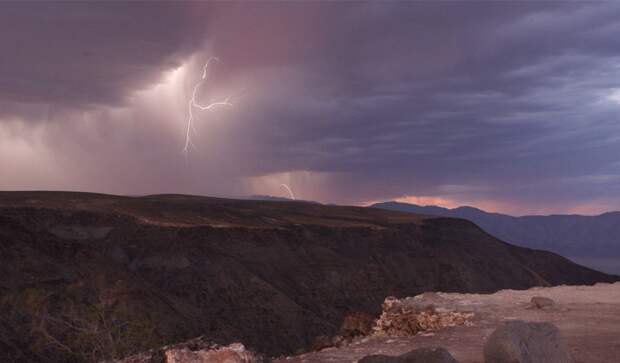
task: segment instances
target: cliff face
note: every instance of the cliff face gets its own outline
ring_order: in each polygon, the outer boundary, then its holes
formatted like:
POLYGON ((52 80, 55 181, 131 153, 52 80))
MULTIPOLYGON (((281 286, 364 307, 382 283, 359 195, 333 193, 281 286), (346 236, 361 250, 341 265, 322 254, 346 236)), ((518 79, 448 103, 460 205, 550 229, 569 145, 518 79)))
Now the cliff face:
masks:
POLYGON ((201 335, 223 344, 239 340, 252 349, 272 355, 289 353, 308 347, 315 336, 335 334, 346 312, 359 311, 378 314, 385 296, 412 296, 425 291, 467 292, 489 292, 504 288, 523 289, 534 286, 565 284, 590 284, 600 281, 616 281, 615 277, 581 267, 555 254, 512 246, 490 236, 468 221, 362 208, 323 206, 310 203, 246 201, 171 195, 134 198, 80 193, 0 193, 0 334, 0 361, 26 359, 30 361, 90 361, 116 357, 201 335))

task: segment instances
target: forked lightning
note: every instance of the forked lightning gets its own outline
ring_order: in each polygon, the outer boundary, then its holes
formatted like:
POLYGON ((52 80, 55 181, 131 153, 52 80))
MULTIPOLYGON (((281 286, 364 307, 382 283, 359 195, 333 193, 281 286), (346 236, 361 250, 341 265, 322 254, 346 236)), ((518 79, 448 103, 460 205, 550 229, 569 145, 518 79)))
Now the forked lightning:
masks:
POLYGON ((202 76, 199 82, 194 86, 191 98, 188 103, 188 117, 186 131, 186 137, 183 152, 186 158, 188 157, 190 147, 196 149, 196 147, 191 138, 191 134, 196 132, 193 124, 194 118, 194 108, 201 111, 210 110, 219 106, 233 106, 230 102, 230 96, 222 101, 215 102, 203 105, 197 101, 197 94, 200 88, 206 82, 208 68, 211 62, 219 62, 218 58, 213 57, 208 59, 203 68, 202 76))

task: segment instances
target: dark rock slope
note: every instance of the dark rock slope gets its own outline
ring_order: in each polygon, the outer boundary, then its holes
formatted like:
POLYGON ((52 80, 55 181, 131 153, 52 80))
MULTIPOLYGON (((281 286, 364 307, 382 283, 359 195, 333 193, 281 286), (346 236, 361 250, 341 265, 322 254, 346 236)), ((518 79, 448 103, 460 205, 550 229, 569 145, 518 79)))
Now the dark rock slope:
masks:
POLYGON ((558 255, 509 245, 494 238, 466 220, 432 217, 366 208, 325 206, 294 202, 243 201, 178 195, 127 197, 80 193, 48 192, 9 192, 0 194, 0 361, 93 361, 112 358, 201 335, 224 344, 238 340, 253 349, 273 355, 305 349, 317 335, 335 333, 346 312, 359 311, 377 314, 386 295, 412 296, 425 291, 488 292, 506 288, 522 289, 537 285, 586 284, 619 279, 576 265, 558 255))

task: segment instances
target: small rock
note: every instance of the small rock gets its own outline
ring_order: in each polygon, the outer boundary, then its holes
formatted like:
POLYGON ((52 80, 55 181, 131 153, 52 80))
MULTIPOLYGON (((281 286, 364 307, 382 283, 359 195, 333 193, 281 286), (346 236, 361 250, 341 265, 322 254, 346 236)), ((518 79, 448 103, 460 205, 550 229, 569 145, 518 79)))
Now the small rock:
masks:
POLYGON ((553 300, 549 298, 539 296, 535 296, 531 298, 531 306, 532 308, 543 309, 550 306, 554 305, 554 300, 553 300))
POLYGON ((420 348, 404 354, 400 356, 374 355, 367 356, 361 359, 358 363, 458 363, 447 350, 441 347, 433 347, 431 348, 420 348))
POLYGON ((553 363, 569 363, 573 361, 557 327, 550 323, 527 322, 516 320, 505 323, 493 332, 484 345, 484 363, 534 363, 538 362, 553 363))

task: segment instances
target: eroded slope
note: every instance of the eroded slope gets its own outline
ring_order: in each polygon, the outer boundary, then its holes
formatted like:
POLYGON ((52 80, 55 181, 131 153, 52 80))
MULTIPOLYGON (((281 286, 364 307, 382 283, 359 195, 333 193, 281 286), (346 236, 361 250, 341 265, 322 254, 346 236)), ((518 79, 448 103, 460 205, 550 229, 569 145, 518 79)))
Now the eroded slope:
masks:
POLYGON ((0 338, 4 361, 26 356, 31 361, 85 361, 118 356, 202 335, 221 343, 239 341, 260 352, 276 355, 307 348, 316 335, 335 333, 346 312, 361 311, 377 314, 386 295, 409 296, 426 291, 490 292, 505 288, 523 289, 534 286, 565 284, 589 284, 617 279, 574 264, 554 254, 520 248, 498 241, 467 221, 352 207, 323 206, 309 203, 246 201, 176 195, 131 197, 79 193, 19 192, 0 194, 0 272, 5 278, 0 281, 0 338))

